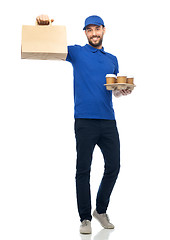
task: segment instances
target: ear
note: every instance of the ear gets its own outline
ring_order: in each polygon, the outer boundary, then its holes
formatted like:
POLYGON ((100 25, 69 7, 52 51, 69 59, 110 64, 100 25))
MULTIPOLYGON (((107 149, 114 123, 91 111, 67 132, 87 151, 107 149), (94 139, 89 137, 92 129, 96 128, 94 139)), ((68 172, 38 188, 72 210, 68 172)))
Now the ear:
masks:
POLYGON ((104 28, 103 26, 103 32, 105 35, 106 30, 105 26, 104 28))
POLYGON ((84 32, 87 38, 87 34, 85 29, 84 32))

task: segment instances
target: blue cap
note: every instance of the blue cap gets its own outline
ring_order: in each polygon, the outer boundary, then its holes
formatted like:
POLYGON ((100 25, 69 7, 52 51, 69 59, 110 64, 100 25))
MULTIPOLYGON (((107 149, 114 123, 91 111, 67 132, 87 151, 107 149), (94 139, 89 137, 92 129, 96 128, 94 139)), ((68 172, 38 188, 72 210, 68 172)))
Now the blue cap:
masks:
POLYGON ((98 17, 100 16, 93 15, 91 17, 90 15, 87 19, 86 17, 85 24, 85 25, 83 29, 84 31, 88 25, 93 24, 98 26, 103 25, 105 28, 104 24, 104 20, 103 22, 102 18, 98 17))

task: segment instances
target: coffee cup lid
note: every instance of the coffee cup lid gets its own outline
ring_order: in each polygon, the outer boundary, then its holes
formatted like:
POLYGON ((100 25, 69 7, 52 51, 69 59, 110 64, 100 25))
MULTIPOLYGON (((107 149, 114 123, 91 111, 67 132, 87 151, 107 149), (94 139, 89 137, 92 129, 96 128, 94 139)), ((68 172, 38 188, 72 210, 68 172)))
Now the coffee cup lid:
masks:
POLYGON ((112 77, 116 78, 118 77, 114 74, 107 74, 106 77, 112 77))
POLYGON ((127 74, 123 73, 118 73, 118 77, 127 77, 127 74))

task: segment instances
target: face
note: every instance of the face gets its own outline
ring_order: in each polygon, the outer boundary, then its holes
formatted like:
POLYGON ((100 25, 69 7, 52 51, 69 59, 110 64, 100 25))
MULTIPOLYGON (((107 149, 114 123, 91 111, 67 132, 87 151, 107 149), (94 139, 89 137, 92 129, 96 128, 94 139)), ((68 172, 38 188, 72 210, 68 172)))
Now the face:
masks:
POLYGON ((85 33, 87 37, 88 41, 90 45, 96 48, 102 48, 103 34, 104 36, 105 30, 105 26, 104 28, 101 24, 101 26, 93 25, 88 25, 86 28, 85 33))

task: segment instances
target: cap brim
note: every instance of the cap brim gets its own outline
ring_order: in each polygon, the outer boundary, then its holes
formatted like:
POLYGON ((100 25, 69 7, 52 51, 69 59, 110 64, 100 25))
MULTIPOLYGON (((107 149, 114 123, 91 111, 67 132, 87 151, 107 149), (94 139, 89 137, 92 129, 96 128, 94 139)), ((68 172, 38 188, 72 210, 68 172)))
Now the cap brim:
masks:
POLYGON ((101 25, 104 27, 105 27, 103 24, 91 23, 87 25, 82 29, 85 30, 86 30, 86 27, 90 25, 102 26, 101 25))

